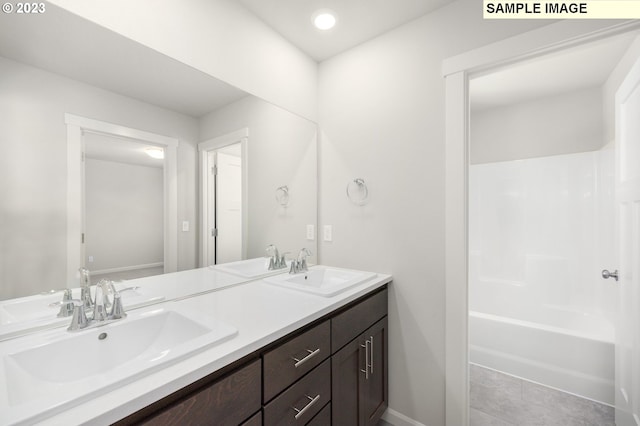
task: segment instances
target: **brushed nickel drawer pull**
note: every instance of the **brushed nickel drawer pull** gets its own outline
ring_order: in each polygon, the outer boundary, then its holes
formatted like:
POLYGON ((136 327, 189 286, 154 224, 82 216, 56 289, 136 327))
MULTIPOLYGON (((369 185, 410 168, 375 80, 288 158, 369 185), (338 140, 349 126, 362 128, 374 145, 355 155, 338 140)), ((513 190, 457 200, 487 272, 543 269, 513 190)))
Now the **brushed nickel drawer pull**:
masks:
POLYGON ((374 365, 374 346, 373 348, 374 342, 374 337, 372 336, 370 336, 370 342, 371 346, 370 353, 370 365, 369 363, 370 368, 370 372, 373 376, 374 373, 374 369, 373 371, 374 365))
POLYGON ((313 351, 307 349, 308 355, 301 359, 300 359, 293 357, 291 358, 295 361, 294 367, 298 367, 316 355, 320 352, 320 348, 319 348, 313 351))
POLYGON ((319 393, 315 398, 313 398, 307 395, 304 395, 311 401, 301 409, 297 409, 296 407, 292 407, 296 412, 295 418, 296 420, 300 417, 321 398, 319 393))
POLYGON ((365 373, 365 379, 369 380, 370 368, 369 360, 370 358, 370 344, 369 340, 365 340, 365 344, 361 344, 360 346, 365 349, 365 367, 364 369, 360 369, 361 372, 365 373))

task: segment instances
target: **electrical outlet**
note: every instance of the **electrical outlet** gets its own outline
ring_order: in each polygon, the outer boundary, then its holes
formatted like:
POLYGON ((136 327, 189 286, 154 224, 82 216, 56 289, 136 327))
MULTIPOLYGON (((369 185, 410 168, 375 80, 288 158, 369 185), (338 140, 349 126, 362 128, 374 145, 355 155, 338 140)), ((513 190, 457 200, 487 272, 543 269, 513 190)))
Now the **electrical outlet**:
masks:
POLYGON ((182 231, 184 232, 188 232, 189 230, 189 221, 183 221, 182 224, 182 231))
POLYGON ((88 256, 88 262, 92 263, 93 261, 94 263, 94 256, 90 256, 92 255, 88 256))
POLYGON ((333 241, 332 240, 332 226, 330 225, 324 225, 323 232, 323 237, 324 241, 329 242, 333 241))
POLYGON ((306 239, 309 240, 314 240, 315 236, 314 224, 308 224, 306 228, 306 239))

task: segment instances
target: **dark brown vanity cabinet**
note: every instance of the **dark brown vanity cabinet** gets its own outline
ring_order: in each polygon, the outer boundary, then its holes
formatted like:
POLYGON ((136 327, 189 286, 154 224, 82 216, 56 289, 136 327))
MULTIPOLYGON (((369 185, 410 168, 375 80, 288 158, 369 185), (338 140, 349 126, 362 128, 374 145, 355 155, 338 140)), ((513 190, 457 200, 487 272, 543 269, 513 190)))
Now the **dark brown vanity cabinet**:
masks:
POLYGON ((388 394, 387 371, 387 290, 385 286, 344 307, 339 309, 259 350, 244 359, 181 390, 122 420, 119 424, 172 425, 238 425, 245 426, 304 425, 319 426, 334 425, 349 426, 376 425, 387 406, 388 394))

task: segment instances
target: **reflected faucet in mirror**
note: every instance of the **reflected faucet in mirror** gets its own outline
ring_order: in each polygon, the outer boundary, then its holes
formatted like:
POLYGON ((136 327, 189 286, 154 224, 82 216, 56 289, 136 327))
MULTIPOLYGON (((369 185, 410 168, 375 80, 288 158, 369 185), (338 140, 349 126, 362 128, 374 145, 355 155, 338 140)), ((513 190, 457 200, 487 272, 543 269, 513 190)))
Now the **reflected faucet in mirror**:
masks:
POLYGON ((292 260, 290 269, 288 274, 294 274, 308 271, 307 260, 306 262, 307 257, 312 255, 311 251, 306 248, 302 248, 299 253, 297 259, 292 260))
POLYGON ((281 256, 276 246, 272 244, 266 247, 266 251, 271 257, 269 262, 268 271, 283 269, 287 267, 286 260, 286 255, 289 252, 285 252, 281 256))

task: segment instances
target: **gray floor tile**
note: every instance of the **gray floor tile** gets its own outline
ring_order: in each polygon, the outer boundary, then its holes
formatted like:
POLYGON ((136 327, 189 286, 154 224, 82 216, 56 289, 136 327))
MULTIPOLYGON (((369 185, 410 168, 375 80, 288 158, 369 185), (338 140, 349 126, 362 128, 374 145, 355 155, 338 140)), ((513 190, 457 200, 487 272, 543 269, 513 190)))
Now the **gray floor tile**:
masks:
POLYGON ((596 403, 582 398, 481 367, 472 365, 470 369, 470 405, 471 413, 470 420, 474 421, 473 425, 495 425, 489 422, 495 419, 509 424, 523 426, 615 426, 613 409, 605 405, 596 403))
POLYGON ((471 408, 469 418, 469 426, 514 426, 513 424, 497 418, 478 410, 471 408))
POLYGON ((378 424, 376 425, 379 426, 394 426, 384 420, 380 420, 378 424))
POLYGON ((615 414, 612 407, 592 401, 583 398, 541 385, 523 380, 523 399, 530 402, 545 405, 559 412, 581 420, 585 425, 602 426, 615 426, 614 418, 615 414))
POLYGON ((470 382, 472 387, 475 385, 480 385, 481 389, 486 392, 487 391, 498 394, 500 396, 515 399, 522 399, 522 380, 496 371, 480 367, 475 365, 470 365, 470 382))

